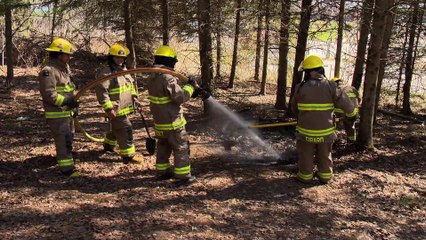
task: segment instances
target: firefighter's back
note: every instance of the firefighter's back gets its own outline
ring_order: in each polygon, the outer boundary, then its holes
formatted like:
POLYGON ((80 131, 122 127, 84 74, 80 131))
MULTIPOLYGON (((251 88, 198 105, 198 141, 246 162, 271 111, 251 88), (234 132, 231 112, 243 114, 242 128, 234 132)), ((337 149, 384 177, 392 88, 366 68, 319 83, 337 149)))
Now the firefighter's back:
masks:
POLYGON ((310 137, 332 137, 326 142, 334 140, 334 120, 333 116, 334 104, 334 97, 336 90, 336 83, 324 79, 309 79, 309 80, 299 85, 299 87, 296 94, 298 114, 298 131, 301 138, 310 137))

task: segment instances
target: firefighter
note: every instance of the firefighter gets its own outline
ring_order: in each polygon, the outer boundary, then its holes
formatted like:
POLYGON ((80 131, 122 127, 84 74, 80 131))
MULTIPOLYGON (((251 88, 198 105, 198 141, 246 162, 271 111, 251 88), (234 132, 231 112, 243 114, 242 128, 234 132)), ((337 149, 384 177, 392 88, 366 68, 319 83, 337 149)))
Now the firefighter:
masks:
MULTIPOLYGON (((127 164, 131 162, 135 162, 134 157, 136 152, 133 140, 133 134, 132 125, 128 117, 128 115, 134 112, 137 100, 137 90, 136 83, 130 75, 124 75, 105 81, 97 86, 95 90, 98 101, 101 105, 106 114, 108 121, 107 131, 103 143, 104 151, 112 153, 117 143, 119 147, 119 153, 122 159, 123 163, 127 164)), ((126 58, 130 52, 128 48, 120 44, 115 44, 110 47, 108 57, 108 65, 99 71, 97 75, 97 78, 126 70, 126 58)))
POLYGON ((346 86, 344 85, 342 80, 338 77, 331 78, 343 92, 347 94, 347 95, 351 100, 355 108, 355 110, 357 114, 356 118, 351 117, 347 118, 343 111, 343 110, 339 108, 334 108, 334 112, 336 116, 340 121, 338 122, 343 122, 344 127, 346 133, 347 143, 351 144, 355 143, 356 139, 356 132, 355 123, 357 116, 358 118, 359 107, 359 103, 361 100, 359 96, 359 94, 356 88, 352 86, 346 86))
POLYGON ((49 54, 49 58, 39 75, 39 89, 42 97, 46 120, 52 133, 55 144, 57 164, 62 174, 71 177, 76 177, 80 175, 79 171, 75 167, 75 161, 72 152, 74 133, 74 125, 72 117, 75 113, 75 110, 79 104, 74 98, 76 86, 71 79, 71 72, 68 64, 70 57, 74 50, 74 46, 68 41, 62 38, 58 38, 53 41, 49 47, 45 49, 49 54))
POLYGON ((299 70, 304 72, 304 80, 296 86, 294 96, 291 102, 291 107, 293 112, 297 116, 296 137, 296 147, 298 154, 298 171, 296 176, 299 181, 307 183, 312 181, 314 177, 314 153, 317 158, 317 170, 316 175, 322 183, 326 183, 333 178, 332 158, 331 154, 333 141, 336 139, 335 126, 333 112, 335 107, 342 109, 351 118, 357 115, 354 107, 348 96, 338 89, 336 83, 326 79, 325 74, 323 61, 320 57, 312 55, 307 57, 301 64, 299 70))
MULTIPOLYGON (((149 94, 150 106, 154 121, 155 134, 158 139, 158 144, 156 156, 156 171, 158 176, 158 180, 166 180, 175 177, 177 185, 188 185, 196 182, 196 177, 191 175, 191 167, 189 157, 189 144, 187 132, 185 131, 186 120, 183 115, 182 104, 189 100, 198 86, 193 78, 189 78, 188 82, 181 88, 178 83, 178 79, 169 74, 164 74, 154 73, 148 78, 146 86, 149 94), (169 159, 173 151, 174 158, 174 167, 170 164, 169 159)), ((164 45, 157 49, 154 55, 154 67, 159 67, 173 70, 177 61, 177 55, 175 51, 168 46, 164 45)))

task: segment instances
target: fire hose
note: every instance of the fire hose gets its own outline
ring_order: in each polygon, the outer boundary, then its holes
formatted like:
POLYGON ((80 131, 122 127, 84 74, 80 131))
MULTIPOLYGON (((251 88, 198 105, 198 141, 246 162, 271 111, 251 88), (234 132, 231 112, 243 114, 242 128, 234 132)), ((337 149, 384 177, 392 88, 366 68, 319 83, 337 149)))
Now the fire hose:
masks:
MULTIPOLYGON (((186 82, 188 78, 184 75, 178 72, 177 72, 163 68, 134 68, 136 69, 131 69, 111 74, 97 79, 90 82, 79 90, 75 96, 76 102, 83 94, 92 89, 99 84, 106 81, 120 76, 132 74, 158 73, 169 74, 176 77, 182 81, 186 82)), ((88 133, 82 126, 79 121, 77 117, 73 119, 76 126, 83 134, 87 138, 95 142, 103 142, 103 138, 98 138, 88 133)))
MULTIPOLYGON (((158 73, 169 74, 185 82, 187 81, 188 77, 180 73, 175 71, 162 68, 134 68, 136 69, 131 69, 119 72, 102 77, 92 81, 79 90, 75 96, 76 102, 83 94, 92 89, 99 84, 108 80, 121 76, 132 74, 158 73)), ((264 128, 271 127, 290 126, 298 124, 295 120, 290 122, 286 122, 266 124, 252 125, 248 126, 248 128, 264 128)), ((88 133, 82 126, 79 121, 77 117, 75 117, 74 122, 76 126, 83 134, 87 138, 95 142, 103 142, 103 138, 98 138, 88 133)))
POLYGON ((248 128, 264 128, 273 127, 290 126, 297 125, 297 121, 293 121, 289 122, 285 122, 275 123, 265 124, 253 125, 249 125, 248 128))
MULTIPOLYGON (((289 126, 293 126, 297 125, 297 121, 291 121, 289 122, 281 122, 275 123, 263 124, 253 125, 249 125, 248 128, 257 128, 255 129, 261 128, 278 127, 289 126)), ((340 120, 339 118, 335 118, 335 122, 339 122, 340 120)))

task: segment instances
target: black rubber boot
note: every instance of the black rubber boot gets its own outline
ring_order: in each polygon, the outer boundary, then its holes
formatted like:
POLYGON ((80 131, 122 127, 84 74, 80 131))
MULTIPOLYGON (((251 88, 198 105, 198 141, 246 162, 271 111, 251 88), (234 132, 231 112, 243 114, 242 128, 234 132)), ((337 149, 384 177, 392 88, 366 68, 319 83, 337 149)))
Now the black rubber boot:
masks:
POLYGON ((76 177, 80 176, 80 172, 75 169, 73 169, 66 171, 62 171, 62 174, 68 177, 76 177))
POLYGON ((122 157, 122 160, 124 164, 127 164, 133 161, 133 157, 122 157))
POLYGON ((106 152, 114 152, 114 147, 112 145, 105 143, 103 145, 103 151, 106 152))
POLYGON ((172 170, 173 169, 169 168, 166 171, 166 173, 159 175, 156 177, 156 180, 161 181, 167 180, 173 178, 173 174, 174 175, 172 170))
POLYGON ((183 187, 191 185, 197 182, 196 178, 195 176, 191 176, 191 177, 185 179, 181 179, 177 180, 175 184, 177 188, 178 187, 183 187))

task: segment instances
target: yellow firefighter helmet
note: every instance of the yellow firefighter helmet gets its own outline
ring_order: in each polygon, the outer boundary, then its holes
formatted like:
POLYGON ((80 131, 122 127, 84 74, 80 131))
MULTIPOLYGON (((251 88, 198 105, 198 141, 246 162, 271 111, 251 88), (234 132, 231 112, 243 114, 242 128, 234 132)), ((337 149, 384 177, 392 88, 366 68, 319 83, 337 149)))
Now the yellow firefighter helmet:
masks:
POLYGON ((54 40, 49 47, 45 49, 46 51, 51 52, 58 52, 68 54, 73 54, 75 48, 69 41, 62 38, 58 38, 54 40))
POLYGON ((175 51, 170 47, 166 45, 163 45, 158 48, 155 53, 155 56, 160 56, 173 58, 177 60, 177 55, 175 51))
POLYGON ((110 47, 109 51, 109 55, 120 57, 127 57, 129 55, 130 51, 128 48, 120 44, 114 44, 110 47))
POLYGON ((314 69, 320 67, 324 67, 324 64, 321 58, 315 55, 310 55, 312 56, 309 56, 303 61, 299 67, 299 71, 302 71, 310 69, 314 69))

